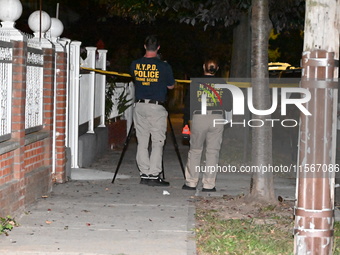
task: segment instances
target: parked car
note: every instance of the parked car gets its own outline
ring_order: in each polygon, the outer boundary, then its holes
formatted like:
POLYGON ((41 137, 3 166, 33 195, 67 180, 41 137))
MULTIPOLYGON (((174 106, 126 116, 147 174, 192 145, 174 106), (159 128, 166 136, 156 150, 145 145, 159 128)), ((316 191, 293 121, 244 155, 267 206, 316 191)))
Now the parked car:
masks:
POLYGON ((301 78, 302 72, 302 68, 298 67, 300 68, 291 68, 281 71, 280 70, 279 77, 280 78, 301 78))
POLYGON ((292 66, 288 63, 275 62, 271 62, 269 63, 268 64, 268 70, 285 70, 290 67, 292 66))

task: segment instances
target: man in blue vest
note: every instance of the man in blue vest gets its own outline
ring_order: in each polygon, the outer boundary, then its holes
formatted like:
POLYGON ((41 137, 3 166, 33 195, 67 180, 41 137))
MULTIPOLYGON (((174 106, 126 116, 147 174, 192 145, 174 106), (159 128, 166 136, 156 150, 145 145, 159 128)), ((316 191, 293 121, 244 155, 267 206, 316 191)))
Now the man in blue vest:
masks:
POLYGON ((159 41, 155 35, 146 37, 144 47, 146 51, 143 57, 132 62, 130 69, 131 74, 134 79, 135 89, 135 97, 136 101, 134 111, 134 122, 138 144, 137 149, 136 161, 140 172, 141 184, 145 184, 151 186, 169 186, 169 182, 164 181, 160 176, 162 169, 163 146, 166 138, 167 120, 168 113, 164 106, 166 99, 168 89, 173 89, 175 82, 171 66, 167 63, 159 59, 158 54, 160 47, 159 41), (150 156, 148 152, 150 135, 151 135, 152 149, 150 156))

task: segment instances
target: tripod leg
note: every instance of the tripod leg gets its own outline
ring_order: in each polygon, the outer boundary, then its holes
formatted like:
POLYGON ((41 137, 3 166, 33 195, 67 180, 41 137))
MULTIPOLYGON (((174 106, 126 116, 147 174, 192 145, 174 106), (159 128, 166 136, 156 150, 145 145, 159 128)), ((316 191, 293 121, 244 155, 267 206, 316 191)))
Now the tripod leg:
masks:
POLYGON ((115 173, 111 183, 114 183, 116 177, 120 166, 123 159, 125 153, 127 149, 129 141, 130 141, 133 131, 134 125, 134 124, 132 121, 128 135, 125 141, 124 145, 119 161, 115 171, 115 173))
POLYGON ((169 113, 168 115, 168 119, 171 131, 174 144, 175 150, 177 154, 178 159, 181 167, 184 178, 185 178, 185 172, 184 167, 179 151, 177 142, 173 128, 170 117, 169 113))
POLYGON ((162 161, 162 178, 165 179, 165 175, 164 166, 163 159, 162 161))

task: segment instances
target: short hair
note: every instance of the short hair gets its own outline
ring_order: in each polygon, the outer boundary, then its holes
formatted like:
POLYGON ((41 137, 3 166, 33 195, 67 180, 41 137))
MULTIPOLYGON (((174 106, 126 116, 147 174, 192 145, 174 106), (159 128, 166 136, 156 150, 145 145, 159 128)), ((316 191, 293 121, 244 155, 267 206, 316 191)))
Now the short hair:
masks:
POLYGON ((212 59, 210 58, 205 60, 204 65, 205 72, 207 72, 213 75, 217 72, 219 67, 218 64, 218 63, 216 59, 212 59))
POLYGON ((144 45, 145 43, 146 50, 151 51, 156 51, 160 45, 159 41, 157 37, 158 36, 152 35, 149 36, 147 36, 145 40, 145 41, 144 45))

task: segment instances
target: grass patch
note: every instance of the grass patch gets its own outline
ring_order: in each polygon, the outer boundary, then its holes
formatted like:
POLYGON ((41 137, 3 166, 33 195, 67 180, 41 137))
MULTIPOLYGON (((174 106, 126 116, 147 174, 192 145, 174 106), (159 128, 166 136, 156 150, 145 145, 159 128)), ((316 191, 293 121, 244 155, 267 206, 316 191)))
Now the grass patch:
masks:
POLYGON ((340 222, 335 222, 334 227, 334 243, 333 254, 336 255, 340 255, 340 222))
POLYGON ((272 254, 278 255, 293 254, 293 247, 294 239, 291 231, 287 231, 287 223, 290 230, 293 230, 293 222, 290 223, 291 219, 281 218, 275 219, 275 224, 266 224, 265 220, 262 221, 254 218, 244 219, 235 219, 223 220, 218 217, 214 211, 201 210, 203 211, 197 211, 196 218, 200 226, 196 230, 197 246, 198 254, 202 255, 215 254, 213 255, 224 254, 242 255, 253 254, 272 254))
MULTIPOLYGON (((198 255, 272 255, 293 255, 294 245, 294 238, 293 234, 294 224, 292 204, 280 204, 276 206, 259 207, 257 208, 252 205, 245 206, 242 199, 229 199, 218 198, 210 199, 203 199, 196 203, 196 226, 195 230, 198 255)), ((340 255, 340 222, 335 222, 334 227, 334 234, 333 255, 340 255)))

